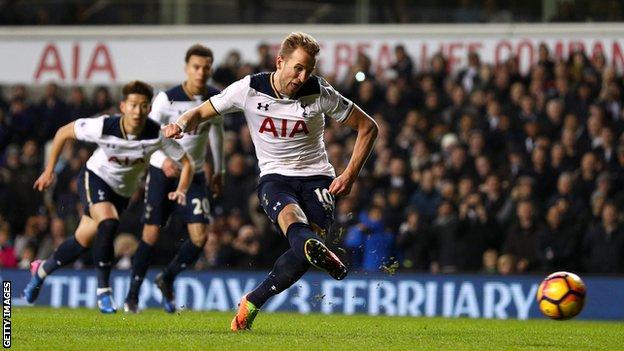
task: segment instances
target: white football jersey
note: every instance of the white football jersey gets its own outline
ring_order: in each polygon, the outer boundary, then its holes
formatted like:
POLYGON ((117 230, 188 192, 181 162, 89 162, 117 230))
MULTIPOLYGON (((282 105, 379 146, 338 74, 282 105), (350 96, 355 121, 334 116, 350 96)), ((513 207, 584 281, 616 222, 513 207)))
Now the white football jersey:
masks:
POLYGON ((103 115, 95 118, 86 118, 75 120, 74 131, 77 139, 88 142, 96 143, 98 147, 87 162, 86 167, 101 178, 118 194, 125 197, 130 197, 138 187, 141 177, 147 166, 151 155, 157 150, 162 149, 170 157, 177 160, 181 159, 185 153, 181 146, 172 140, 164 137, 160 130, 160 125, 148 118, 141 134, 136 136, 126 135, 122 125, 122 117, 118 115, 114 116, 103 115))
POLYGON ((289 176, 301 176, 324 175, 335 177, 335 171, 328 160, 323 139, 325 115, 343 123, 349 116, 354 106, 351 101, 342 96, 321 77, 311 76, 293 97, 287 98, 281 96, 274 87, 272 80, 273 73, 259 73, 244 78, 231 84, 219 94, 208 99, 218 114, 225 114, 237 111, 243 111, 252 137, 262 176, 269 174, 279 174, 289 176))
MULTIPOLYGON (((176 140, 191 157, 194 160, 195 172, 202 172, 206 154, 206 144, 210 137, 211 148, 216 170, 222 170, 224 165, 222 148, 223 128, 223 118, 220 116, 202 123, 193 131, 186 132, 181 139, 176 140)), ((206 95, 197 95, 190 98, 183 89, 181 84, 164 92, 160 92, 153 101, 152 108, 149 117, 160 124, 164 125, 175 122, 183 112, 200 105, 208 98, 219 93, 218 89, 211 87, 207 87, 206 95)), ((166 156, 162 151, 156 151, 152 156, 150 160, 150 164, 161 169, 166 156)))

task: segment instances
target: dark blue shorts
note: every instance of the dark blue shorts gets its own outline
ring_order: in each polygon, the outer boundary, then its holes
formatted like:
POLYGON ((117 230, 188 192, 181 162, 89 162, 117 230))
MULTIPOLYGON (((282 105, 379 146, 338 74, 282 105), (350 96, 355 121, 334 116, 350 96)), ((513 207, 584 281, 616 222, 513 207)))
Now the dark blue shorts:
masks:
POLYGON ((287 204, 294 203, 298 204, 304 212, 311 226, 323 237, 329 232, 334 220, 335 198, 328 191, 329 186, 334 179, 327 176, 316 176, 300 177, 284 176, 276 174, 269 174, 260 178, 257 189, 261 205, 265 212, 273 223, 277 224, 277 219, 280 212, 287 204))
POLYGON ((89 209, 91 205, 102 202, 109 202, 114 205, 119 216, 125 210, 129 202, 129 198, 124 197, 116 193, 104 180, 88 169, 83 168, 78 175, 77 182, 78 191, 80 200, 84 208, 86 216, 90 216, 89 209))
POLYGON ((187 223, 209 223, 210 219, 210 206, 205 176, 203 172, 196 173, 188 190, 186 196, 186 206, 181 206, 168 198, 168 194, 176 190, 178 182, 178 178, 168 178, 161 169, 150 165, 146 182, 145 195, 145 203, 142 220, 146 224, 152 224, 162 226, 166 224, 169 217, 173 214, 180 215, 183 220, 187 223))

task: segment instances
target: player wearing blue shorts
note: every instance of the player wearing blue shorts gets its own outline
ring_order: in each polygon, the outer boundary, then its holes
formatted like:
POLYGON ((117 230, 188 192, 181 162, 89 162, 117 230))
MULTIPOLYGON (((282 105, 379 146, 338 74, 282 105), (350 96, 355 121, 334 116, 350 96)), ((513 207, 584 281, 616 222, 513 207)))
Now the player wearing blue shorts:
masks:
POLYGON ((24 291, 24 296, 29 303, 35 302, 46 276, 63 266, 74 261, 91 246, 98 279, 97 296, 97 305, 102 313, 116 313, 116 308, 109 283, 114 254, 113 242, 119 223, 119 217, 126 207, 131 196, 137 189, 150 157, 157 150, 162 150, 169 156, 181 162, 182 168, 179 183, 167 194, 169 201, 181 204, 186 203, 186 192, 192 180, 194 170, 193 161, 177 143, 163 137, 159 124, 147 119, 153 94, 151 86, 143 82, 133 81, 123 87, 123 98, 120 104, 121 115, 79 119, 64 126, 58 130, 54 138, 49 158, 44 171, 34 184, 35 189, 42 191, 52 185, 55 177, 54 169, 66 140, 74 139, 95 143, 99 146, 86 163, 86 168, 79 174, 78 185, 80 198, 85 210, 74 237, 65 240, 46 261, 37 260, 31 264, 32 277, 24 291))
POLYGON ((276 62, 277 71, 248 76, 232 84, 200 106, 187 111, 174 123, 166 126, 164 132, 167 137, 181 138, 184 133, 194 130, 198 124, 222 114, 243 110, 253 140, 260 170, 258 193, 263 208, 272 221, 277 224, 289 241, 291 248, 278 258, 267 278, 255 289, 241 298, 238 312, 231 324, 231 330, 250 329, 259 309, 271 297, 290 287, 313 265, 325 270, 335 279, 344 279, 347 273, 345 265, 323 243, 323 234, 328 232, 334 216, 334 197, 349 193, 374 144, 378 129, 373 119, 334 89, 323 78, 312 75, 320 47, 314 38, 304 33, 291 33, 282 43, 276 62), (336 177, 335 172, 328 160, 323 139, 325 115, 358 131, 352 156, 344 172, 336 177))
MULTIPOLYGON (((167 194, 176 186, 180 165, 162 152, 158 151, 151 156, 148 176, 146 182, 145 201, 143 219, 144 226, 142 238, 133 259, 130 287, 124 303, 124 312, 137 313, 139 309, 139 291, 149 266, 154 246, 159 237, 161 229, 174 212, 181 215, 188 228, 189 237, 181 246, 177 254, 161 273, 156 276, 155 282, 163 295, 164 310, 172 314, 176 309, 173 284, 175 276, 186 268, 193 265, 201 253, 207 239, 205 226, 209 221, 210 201, 207 192, 207 181, 204 170, 207 140, 211 144, 214 175, 210 179, 213 191, 217 194, 221 192, 224 171, 223 152, 223 118, 217 118, 201 124, 177 141, 194 161, 196 173, 187 193, 187 204, 180 206, 167 200, 167 194)), ((150 118, 160 124, 173 123, 186 110, 198 106, 212 96, 219 93, 218 89, 205 85, 212 69, 213 53, 208 47, 197 44, 188 49, 185 56, 185 70, 187 77, 185 82, 157 95, 153 103, 150 118)))

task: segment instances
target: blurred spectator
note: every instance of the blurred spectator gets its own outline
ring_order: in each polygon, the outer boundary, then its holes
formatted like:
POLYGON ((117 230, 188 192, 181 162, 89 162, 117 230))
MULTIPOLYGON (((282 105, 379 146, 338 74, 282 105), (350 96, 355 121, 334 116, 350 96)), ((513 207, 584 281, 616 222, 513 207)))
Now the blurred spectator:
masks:
POLYGON ((409 269, 421 271, 425 271, 429 270, 432 259, 432 251, 430 235, 416 208, 410 207, 407 211, 407 216, 406 221, 401 224, 398 233, 396 240, 396 248, 402 252, 402 267, 409 269))
POLYGON ((51 139, 54 135, 58 128, 68 123, 70 120, 67 114, 67 107, 63 99, 61 98, 58 85, 52 82, 46 85, 44 91, 44 95, 38 106, 38 110, 39 120, 37 124, 38 134, 38 141, 41 143, 51 139))
POLYGON ((0 267, 5 268, 13 268, 17 267, 18 262, 16 253, 10 241, 11 236, 10 231, 10 225, 4 221, 0 221, 0 267))
POLYGON ((35 260, 37 252, 37 245, 33 242, 28 242, 22 250, 20 256, 19 254, 19 259, 18 268, 27 270, 30 269, 30 264, 35 260))
POLYGON ((434 261, 432 262, 431 271, 434 273, 440 272, 447 273, 455 272, 457 269, 458 261, 461 261, 463 253, 458 250, 457 245, 457 241, 458 219, 454 209, 451 203, 447 201, 442 201, 438 207, 437 212, 437 216, 431 225, 432 243, 434 254, 433 253, 434 261))
POLYGON ((515 269, 520 273, 530 271, 539 268, 539 240, 537 228, 536 217, 533 204, 526 200, 520 202, 517 207, 516 214, 516 221, 509 230, 503 246, 503 253, 513 255, 517 260, 515 269))
POLYGON ((115 260, 117 261, 115 265, 116 269, 126 270, 132 268, 132 257, 136 251, 138 247, 139 242, 132 234, 124 233, 119 233, 115 239, 114 244, 115 260))
POLYGON ((26 248, 30 245, 35 246, 35 256, 36 254, 36 248, 39 241, 39 235, 42 234, 39 229, 36 216, 30 216, 27 220, 24 229, 23 233, 17 235, 15 239, 15 245, 14 249, 18 257, 22 257, 26 248))
POLYGON ((497 265, 497 269, 499 274, 504 276, 509 275, 516 273, 516 260, 514 256, 510 254, 504 254, 498 257, 497 265))
POLYGON ((212 78, 217 85, 223 88, 228 86, 232 83, 238 79, 238 71, 242 64, 241 61, 241 57, 239 52, 235 50, 231 50, 228 54, 225 62, 217 67, 212 77, 212 78))
POLYGON ((624 231, 617 214, 617 209, 613 203, 606 203, 602 210, 602 222, 587 231, 583 240, 583 262, 586 271, 593 273, 624 273, 624 231))
POLYGON ((545 220, 545 224, 539 228, 540 251, 544 265, 545 271, 572 270, 580 268, 576 264, 575 260, 578 254, 578 250, 580 243, 578 235, 578 229, 573 226, 564 224, 562 215, 558 206, 553 206, 548 209, 545 220))
POLYGON ((252 179, 249 179, 249 174, 243 156, 239 154, 233 154, 227 164, 227 178, 224 189, 223 206, 226 214, 235 209, 244 214, 245 216, 248 212, 247 203, 247 196, 254 188, 254 184, 252 179))
POLYGON ((8 121, 7 122, 7 117, 6 113, 4 109, 0 108, 0 150, 5 150, 6 147, 10 142, 12 138, 12 133, 11 128, 8 121))
POLYGON ((404 80, 406 85, 410 84, 413 73, 413 62, 412 58, 408 54, 404 45, 397 45, 394 47, 395 61, 390 67, 397 73, 398 80, 404 80))
POLYGON ((421 177, 419 185, 419 188, 409 200, 409 204, 415 207, 426 222, 431 222, 435 217, 441 198, 439 191, 434 187, 435 183, 434 175, 430 169, 426 169, 421 172, 421 177))
MULTIPOLYGON (((113 103, 112 98, 110 92, 106 86, 98 86, 94 91, 91 106, 92 104, 93 113, 98 115, 103 114, 110 114, 115 113, 116 107, 113 103)), ((89 116, 81 116, 81 118, 87 117, 89 116)))
POLYGON ((460 70, 457 76, 457 83, 462 85, 465 91, 469 93, 471 92, 473 88, 481 83, 479 74, 481 64, 479 55, 475 52, 468 52, 468 64, 467 68, 460 70))
POLYGON ((394 234, 386 231, 381 208, 374 206, 367 211, 363 211, 359 217, 359 223, 348 230, 344 242, 345 246, 350 252, 350 261, 352 269, 363 269, 364 271, 375 272, 379 271, 383 266, 389 264, 394 257, 393 252, 394 234))
POLYGON ((254 73, 263 72, 271 72, 276 69, 275 64, 275 59, 271 53, 269 44, 263 42, 257 46, 258 62, 254 69, 254 73))
POLYGON ((79 118, 84 118, 88 117, 93 114, 93 109, 91 105, 87 99, 83 89, 79 85, 71 88, 67 105, 67 115, 66 117, 68 122, 75 120, 79 118))
POLYGON ((237 251, 238 255, 236 262, 236 267, 244 269, 251 269, 256 266, 254 262, 257 255, 259 254, 260 244, 258 240, 258 235, 255 228, 250 225, 243 225, 239 230, 231 246, 237 251))
POLYGON ((490 219, 483 204, 480 194, 476 193, 471 193, 459 204, 459 210, 456 245, 458 251, 463 253, 458 258, 457 266, 460 271, 477 271, 482 268, 483 253, 489 248, 497 247, 496 229, 493 223, 490 219))
POLYGON ((51 220, 50 225, 50 235, 43 238, 39 244, 39 247, 37 251, 37 259, 47 259, 65 239, 68 231, 66 225, 65 221, 60 218, 56 217, 51 220))
POLYGON ((498 273, 497 267, 498 253, 495 249, 488 249, 483 253, 483 257, 482 260, 483 264, 482 268, 480 272, 482 273, 489 274, 494 274, 498 273))
POLYGON ((11 141, 20 144, 27 138, 37 134, 35 134, 36 127, 38 126, 37 119, 36 109, 27 103, 25 99, 27 97, 18 96, 11 99, 7 116, 8 120, 10 120, 11 132, 11 141))

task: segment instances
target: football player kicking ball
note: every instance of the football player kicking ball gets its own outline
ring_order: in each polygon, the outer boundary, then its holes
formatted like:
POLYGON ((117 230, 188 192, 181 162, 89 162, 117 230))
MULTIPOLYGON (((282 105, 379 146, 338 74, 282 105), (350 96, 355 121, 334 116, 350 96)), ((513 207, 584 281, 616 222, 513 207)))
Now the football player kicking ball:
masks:
POLYGON ((84 252, 91 246, 96 267, 98 284, 97 291, 97 306, 102 313, 116 313, 116 308, 109 283, 114 254, 113 242, 119 223, 119 216, 128 204, 130 196, 134 193, 138 186, 151 154, 161 149, 168 155, 182 163, 181 177, 176 190, 167 194, 170 200, 182 204, 186 201, 186 193, 194 173, 192 160, 177 143, 163 137, 159 124, 147 118, 153 93, 151 86, 143 82, 133 81, 123 87, 123 99, 120 104, 121 115, 111 116, 105 115, 95 118, 79 119, 64 126, 58 130, 54 138, 49 158, 44 171, 34 184, 35 189, 42 191, 49 187, 54 182, 54 168, 65 143, 69 138, 95 143, 99 146, 86 163, 86 168, 82 170, 78 178, 79 195, 85 210, 74 237, 65 240, 46 261, 37 260, 31 264, 32 277, 24 291, 24 296, 29 303, 35 302, 46 276, 63 266, 75 261, 84 252))
MULTIPOLYGON (((213 191, 217 194, 221 191, 224 170, 223 153, 223 118, 216 118, 199 125, 178 141, 183 148, 193 159, 196 173, 187 194, 187 205, 178 206, 167 199, 167 194, 175 188, 179 174, 179 165, 168 157, 161 150, 152 154, 146 184, 142 239, 133 258, 130 288, 124 304, 124 311, 128 313, 138 313, 139 292, 153 253, 153 246, 160 236, 160 228, 166 224, 169 217, 175 211, 180 214, 187 225, 189 237, 181 246, 177 254, 162 272, 156 276, 155 282, 163 295, 163 304, 166 312, 173 313, 176 309, 173 285, 174 277, 187 267, 192 266, 201 253, 207 239, 205 227, 209 220, 209 200, 206 189, 206 179, 204 171, 207 140, 210 141, 213 161, 214 176, 211 181, 213 191)), ((157 95, 153 103, 150 118, 161 124, 168 124, 176 121, 183 111, 198 106, 211 96, 219 93, 218 89, 205 85, 211 73, 213 58, 212 50, 198 44, 188 48, 185 57, 185 71, 188 78, 185 82, 157 95)))
POLYGON ((304 33, 292 33, 283 40, 276 62, 277 71, 248 76, 232 84, 203 104, 184 113, 176 123, 167 125, 164 131, 166 137, 180 138, 184 133, 194 130, 199 123, 219 115, 237 111, 243 111, 252 136, 260 169, 258 196, 265 212, 288 238, 291 248, 278 258, 266 279, 252 291, 241 298, 238 312, 231 323, 231 330, 250 329, 259 310, 268 299, 291 286, 313 265, 326 271, 336 280, 344 279, 347 273, 345 265, 324 245, 322 237, 327 234, 333 221, 335 196, 348 194, 371 150, 377 135, 378 127, 372 118, 332 88, 323 78, 312 75, 320 46, 313 37, 304 33), (324 119, 326 115, 356 130, 357 136, 352 156, 344 172, 337 177, 328 160, 323 140, 324 119))

